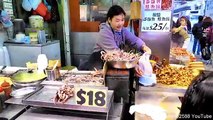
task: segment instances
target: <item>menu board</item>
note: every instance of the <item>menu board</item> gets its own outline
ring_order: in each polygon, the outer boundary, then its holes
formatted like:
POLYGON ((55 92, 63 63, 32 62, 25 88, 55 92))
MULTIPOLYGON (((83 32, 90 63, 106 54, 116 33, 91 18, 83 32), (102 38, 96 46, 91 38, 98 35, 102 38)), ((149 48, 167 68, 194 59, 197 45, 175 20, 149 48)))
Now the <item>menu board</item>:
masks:
POLYGON ((144 17, 143 17, 141 30, 142 32, 145 31, 160 32, 168 32, 170 31, 171 17, 171 11, 160 11, 157 10, 153 11, 145 11, 144 13, 144 17))

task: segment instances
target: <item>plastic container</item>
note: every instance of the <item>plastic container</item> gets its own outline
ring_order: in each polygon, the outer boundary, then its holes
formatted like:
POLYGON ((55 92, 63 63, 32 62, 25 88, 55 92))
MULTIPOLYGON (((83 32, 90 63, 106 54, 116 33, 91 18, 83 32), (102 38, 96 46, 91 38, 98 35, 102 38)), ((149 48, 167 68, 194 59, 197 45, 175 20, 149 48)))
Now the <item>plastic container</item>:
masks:
POLYGON ((16 34, 16 42, 22 42, 24 40, 25 34, 24 34, 20 32, 21 33, 16 34))
POLYGON ((39 73, 44 72, 45 68, 46 69, 48 65, 48 60, 46 55, 44 54, 39 54, 37 60, 38 72, 41 72, 39 73))
POLYGON ((12 90, 11 86, 8 82, 4 81, 1 85, 1 86, 3 89, 4 90, 6 99, 8 99, 10 96, 10 92, 11 94, 12 90))
POLYGON ((35 8, 36 13, 37 13, 42 16, 45 17, 47 13, 48 8, 46 7, 44 3, 41 2, 38 6, 36 10, 35 8))
POLYGON ((149 75, 144 75, 139 78, 139 83, 143 85, 144 86, 153 86, 157 83, 156 80, 156 74, 153 74, 149 75))
POLYGON ((60 73, 58 68, 57 68, 53 70, 51 69, 52 70, 48 69, 46 70, 47 78, 47 80, 53 81, 58 79, 60 77, 60 73))
POLYGON ((29 20, 31 28, 36 28, 43 29, 44 23, 43 17, 42 17, 38 15, 31 15, 33 16, 29 17, 29 20))
POLYGON ((5 93, 2 87, 0 87, 0 114, 3 110, 4 106, 4 102, 6 98, 5 97, 5 93))

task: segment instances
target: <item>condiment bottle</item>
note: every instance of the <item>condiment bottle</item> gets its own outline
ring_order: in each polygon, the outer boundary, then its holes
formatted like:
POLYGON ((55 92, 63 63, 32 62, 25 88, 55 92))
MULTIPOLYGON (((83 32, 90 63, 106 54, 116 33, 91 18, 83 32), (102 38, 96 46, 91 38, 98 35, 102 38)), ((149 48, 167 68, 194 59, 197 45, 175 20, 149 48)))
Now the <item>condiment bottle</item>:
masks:
POLYGON ((1 85, 1 86, 3 89, 5 93, 5 94, 7 100, 10 96, 10 92, 11 94, 12 90, 11 86, 8 82, 4 81, 1 85))
POLYGON ((0 114, 3 110, 4 102, 6 98, 5 97, 5 93, 2 87, 0 87, 0 114))

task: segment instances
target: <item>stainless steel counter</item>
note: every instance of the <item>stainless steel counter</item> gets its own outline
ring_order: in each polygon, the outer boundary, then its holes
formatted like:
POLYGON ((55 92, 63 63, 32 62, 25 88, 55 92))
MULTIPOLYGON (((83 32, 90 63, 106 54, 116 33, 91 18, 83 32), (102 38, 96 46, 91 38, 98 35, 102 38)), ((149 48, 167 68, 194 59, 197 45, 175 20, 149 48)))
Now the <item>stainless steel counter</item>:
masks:
POLYGON ((10 119, 14 119, 19 115, 23 113, 23 112, 27 110, 27 106, 25 105, 21 105, 9 104, 11 105, 7 105, 7 107, 2 111, 4 112, 0 113, 0 117, 6 118, 12 120, 10 119))
MULTIPOLYGON (((177 116, 178 118, 179 111, 178 107, 181 107, 181 103, 179 99, 179 96, 183 96, 185 91, 183 90, 185 89, 175 89, 160 87, 140 87, 140 90, 136 92, 135 97, 135 103, 136 105, 145 104, 149 104, 153 105, 158 106, 166 110, 167 118, 167 120, 176 120, 177 116)), ((135 120, 140 120, 142 119, 142 115, 141 114, 136 112, 135 115, 135 120)))
POLYGON ((57 40, 44 44, 21 44, 5 43, 4 45, 7 47, 10 59, 11 66, 18 66, 25 67, 27 62, 37 62, 37 58, 39 54, 45 54, 47 56, 48 60, 53 59, 55 60, 56 59, 60 60, 61 58, 60 49, 60 45, 59 40, 57 40))
POLYGON ((3 44, 6 46, 24 46, 37 47, 41 47, 53 44, 58 43, 59 43, 59 40, 54 40, 50 41, 46 42, 48 43, 42 44, 28 44, 20 43, 6 42, 3 44))
MULTIPOLYGON (((89 120, 102 120, 106 119, 106 115, 105 114, 95 113, 81 112, 77 111, 73 111, 63 110, 54 109, 40 108, 32 107, 29 109, 17 118, 16 120, 51 120, 89 120)), ((109 116, 109 120, 120 120, 121 118, 121 114, 123 107, 123 105, 115 102, 113 110, 114 108, 114 110, 109 116)))
MULTIPOLYGON (((6 102, 8 105, 8 106, 1 114, 0 112, 0 117, 3 117, 8 119, 25 120, 68 120, 88 120, 88 118, 91 120, 95 120, 106 119, 106 113, 88 112, 82 112, 74 110, 66 110, 51 108, 35 107, 23 105, 22 100, 23 98, 11 98, 6 101, 6 102)), ((109 120, 120 120, 122 116, 123 108, 123 104, 119 103, 112 103, 111 108, 109 111, 109 120)))

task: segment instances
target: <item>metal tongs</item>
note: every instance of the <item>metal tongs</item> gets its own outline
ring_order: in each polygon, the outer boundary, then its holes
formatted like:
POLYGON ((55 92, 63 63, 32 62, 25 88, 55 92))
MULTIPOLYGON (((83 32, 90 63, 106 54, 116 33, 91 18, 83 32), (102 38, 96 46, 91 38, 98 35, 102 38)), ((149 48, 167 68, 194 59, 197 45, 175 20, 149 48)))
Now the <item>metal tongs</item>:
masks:
POLYGON ((2 74, 4 69, 8 66, 3 66, 0 71, 0 74, 2 74))

